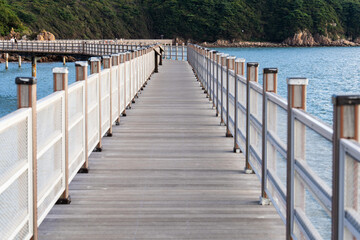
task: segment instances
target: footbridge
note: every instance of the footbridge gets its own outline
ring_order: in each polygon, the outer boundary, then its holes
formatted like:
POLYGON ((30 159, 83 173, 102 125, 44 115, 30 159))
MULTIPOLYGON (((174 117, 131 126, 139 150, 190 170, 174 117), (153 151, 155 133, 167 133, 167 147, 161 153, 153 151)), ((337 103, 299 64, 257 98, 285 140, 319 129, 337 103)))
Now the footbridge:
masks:
MULTIPOLYGON (((157 43, 126 49, 113 48, 107 53, 107 46, 99 46, 101 53, 90 52, 93 58, 75 63, 76 82, 68 86, 68 68, 53 68, 54 93, 40 100, 36 99, 36 77, 20 77, 15 80, 18 91, 18 110, 0 119, 0 239, 330 239, 355 239, 360 237, 360 195, 359 191, 360 139, 360 95, 333 96, 334 123, 332 128, 306 112, 306 78, 288 78, 288 99, 283 99, 277 93, 277 68, 264 68, 262 85, 259 84, 259 64, 240 59, 195 45, 175 46, 157 43), (327 174, 323 166, 332 166, 327 174)), ((49 54, 56 52, 48 48, 45 52, 49 54)))

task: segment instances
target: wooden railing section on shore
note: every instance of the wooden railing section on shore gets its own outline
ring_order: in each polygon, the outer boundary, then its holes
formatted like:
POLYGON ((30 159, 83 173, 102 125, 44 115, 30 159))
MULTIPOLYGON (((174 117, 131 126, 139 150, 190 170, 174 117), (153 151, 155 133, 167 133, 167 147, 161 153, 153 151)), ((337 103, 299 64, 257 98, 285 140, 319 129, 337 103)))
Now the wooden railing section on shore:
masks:
POLYGON ((88 172, 88 157, 93 150, 101 151, 102 147, 101 140, 103 136, 112 136, 112 124, 119 124, 121 114, 126 114, 126 107, 132 103, 153 72, 156 71, 159 60, 159 46, 136 49, 132 52, 119 53, 103 57, 103 70, 101 70, 101 59, 93 57, 90 61, 90 67, 91 75, 88 76, 88 62, 76 62, 76 82, 68 86, 68 68, 54 68, 54 93, 38 101, 36 99, 36 78, 17 78, 16 83, 18 87, 18 110, 0 119, 0 157, 0 239, 37 239, 37 229, 55 203, 70 203, 68 186, 78 172, 84 173, 88 172))
POLYGON ((306 89, 308 78, 288 78, 288 100, 284 99, 277 95, 277 68, 263 68, 263 87, 258 82, 259 64, 254 62, 245 64, 245 60, 236 58, 219 52, 194 45, 188 45, 188 60, 192 66, 200 82, 221 119, 220 123, 226 125, 226 137, 234 137, 234 151, 241 151, 246 157, 245 171, 250 174, 255 172, 262 184, 260 204, 273 204, 286 225, 287 239, 360 239, 360 111, 360 95, 334 96, 332 100, 334 105, 334 118, 333 129, 313 116, 306 112, 306 89))

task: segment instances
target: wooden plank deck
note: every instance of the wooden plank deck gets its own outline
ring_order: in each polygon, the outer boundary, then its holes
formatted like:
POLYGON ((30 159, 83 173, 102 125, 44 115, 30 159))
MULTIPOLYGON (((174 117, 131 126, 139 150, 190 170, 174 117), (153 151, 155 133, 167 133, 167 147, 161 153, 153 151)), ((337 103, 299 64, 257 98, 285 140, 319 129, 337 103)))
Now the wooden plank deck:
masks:
POLYGON ((90 155, 90 174, 78 174, 70 185, 70 194, 73 202, 69 205, 56 205, 39 228, 39 239, 202 239, 285 239, 285 227, 273 206, 259 206, 260 182, 256 176, 244 174, 244 155, 232 153, 233 138, 225 138, 225 127, 219 125, 220 120, 215 116, 215 112, 199 86, 187 62, 165 60, 158 73, 153 76, 135 104, 127 112, 127 117, 121 118, 121 125, 113 128, 113 137, 106 137, 103 141, 103 152, 90 155))

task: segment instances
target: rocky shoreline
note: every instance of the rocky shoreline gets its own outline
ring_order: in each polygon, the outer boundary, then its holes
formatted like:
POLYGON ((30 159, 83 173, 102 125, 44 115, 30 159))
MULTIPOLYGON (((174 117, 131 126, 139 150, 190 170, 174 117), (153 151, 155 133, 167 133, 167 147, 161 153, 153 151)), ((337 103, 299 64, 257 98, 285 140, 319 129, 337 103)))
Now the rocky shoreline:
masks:
POLYGON ((342 39, 342 40, 333 41, 333 42, 326 44, 319 43, 315 43, 310 45, 304 44, 288 44, 284 42, 283 43, 261 42, 251 42, 247 41, 231 42, 224 43, 223 44, 223 40, 221 40, 222 43, 218 43, 218 41, 213 43, 209 43, 205 42, 198 44, 201 46, 209 48, 226 48, 230 47, 235 48, 270 48, 291 47, 353 47, 360 46, 360 43, 357 43, 342 39))
POLYGON ((305 30, 306 31, 301 31, 297 33, 292 37, 285 40, 281 43, 263 42, 242 41, 232 40, 234 41, 222 40, 218 40, 213 43, 204 42, 199 44, 204 47, 236 47, 240 48, 259 47, 267 48, 276 47, 349 47, 360 46, 360 38, 355 39, 354 41, 350 41, 345 39, 337 38, 337 40, 333 40, 330 38, 322 35, 316 34, 313 36, 309 31, 305 30))

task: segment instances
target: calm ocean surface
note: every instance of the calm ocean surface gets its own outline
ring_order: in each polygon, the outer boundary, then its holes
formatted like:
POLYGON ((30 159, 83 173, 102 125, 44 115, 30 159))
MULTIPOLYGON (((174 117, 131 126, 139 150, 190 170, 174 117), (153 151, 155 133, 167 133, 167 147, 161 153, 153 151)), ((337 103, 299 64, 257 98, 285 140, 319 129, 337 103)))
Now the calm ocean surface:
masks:
POLYGON ((287 90, 286 77, 307 77, 309 81, 307 97, 307 111, 329 124, 332 124, 332 111, 331 96, 334 94, 360 93, 360 47, 345 48, 343 47, 316 47, 314 48, 217 48, 216 50, 222 52, 241 58, 245 58, 247 62, 259 62, 259 79, 262 85, 262 68, 275 67, 279 69, 278 80, 278 94, 285 98, 287 97, 287 90))
MULTIPOLYGON (((18 63, 9 63, 9 69, 5 71, 5 64, 0 64, 0 117, 1 117, 17 109, 17 95, 15 81, 16 77, 31 77, 31 63, 23 62, 21 68, 18 67, 18 63)), ((38 82, 37 87, 37 98, 40 99, 52 93, 53 91, 53 79, 52 68, 57 67, 63 67, 63 64, 59 62, 60 63, 38 63, 37 68, 37 78, 38 82)), ((70 68, 69 69, 69 85, 75 81, 75 63, 67 63, 66 67, 70 68)))

